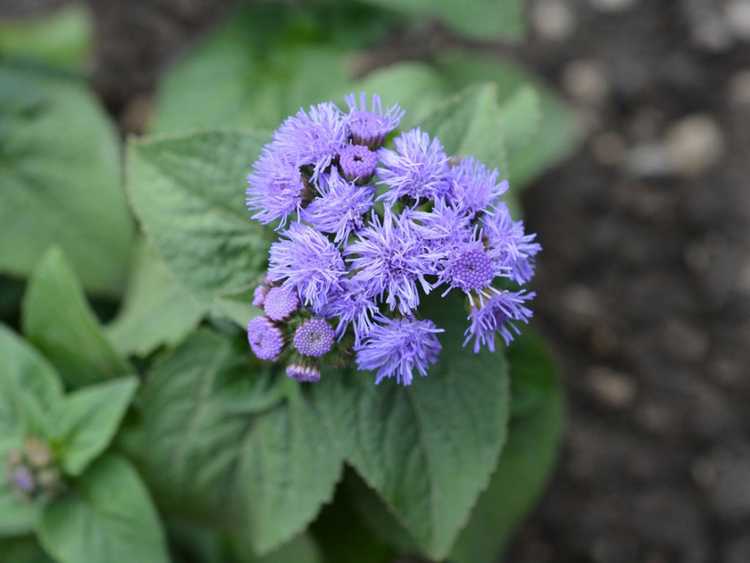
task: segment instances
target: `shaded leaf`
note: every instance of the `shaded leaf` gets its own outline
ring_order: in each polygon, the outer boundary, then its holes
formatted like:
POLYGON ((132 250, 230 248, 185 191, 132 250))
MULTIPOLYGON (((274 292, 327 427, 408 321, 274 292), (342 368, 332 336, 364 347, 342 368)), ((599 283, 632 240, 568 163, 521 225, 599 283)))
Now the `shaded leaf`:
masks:
POLYGON ((326 374, 324 383, 318 384, 314 390, 320 411, 329 415, 329 431, 339 443, 347 459, 364 479, 380 496, 415 540, 419 548, 430 557, 439 559, 447 555, 457 535, 469 516, 472 506, 490 478, 504 443, 509 407, 507 370, 502 354, 483 353, 476 356, 461 347, 465 315, 455 300, 446 303, 438 298, 430 298, 424 309, 425 315, 447 331, 442 337, 443 352, 439 363, 431 369, 428 378, 418 378, 411 387, 402 387, 389 380, 375 388, 371 374, 345 372, 326 374))
POLYGON ((152 247, 142 241, 138 247, 122 308, 116 320, 107 327, 107 335, 120 354, 129 355, 146 356, 160 346, 177 344, 184 339, 191 330, 195 328, 206 312, 206 307, 197 301, 190 292, 180 286, 152 247))
POLYGON ((22 70, 0 65, 0 271, 19 276, 27 275, 48 247, 54 244, 60 245, 82 277, 85 287, 94 291, 116 293, 121 288, 128 264, 133 227, 120 184, 120 160, 116 133, 97 103, 81 84, 31 70, 22 70))
POLYGON ((67 396, 59 411, 58 435, 60 454, 60 461, 65 472, 71 475, 78 475, 85 470, 89 463, 105 450, 109 446, 132 399, 139 383, 135 377, 129 377, 86 387, 67 396))
POLYGON ((164 536, 159 518, 148 493, 138 474, 128 461, 114 454, 102 458, 92 465, 76 483, 75 488, 45 508, 37 533, 45 550, 61 563, 122 563, 126 561, 161 563, 169 562, 164 536))
POLYGON ((132 373, 132 369, 127 363, 112 347, 88 304, 74 272, 61 251, 56 247, 46 253, 33 273, 24 299, 23 310, 23 328, 28 339, 47 356, 58 369, 64 381, 73 388, 109 378, 132 373))

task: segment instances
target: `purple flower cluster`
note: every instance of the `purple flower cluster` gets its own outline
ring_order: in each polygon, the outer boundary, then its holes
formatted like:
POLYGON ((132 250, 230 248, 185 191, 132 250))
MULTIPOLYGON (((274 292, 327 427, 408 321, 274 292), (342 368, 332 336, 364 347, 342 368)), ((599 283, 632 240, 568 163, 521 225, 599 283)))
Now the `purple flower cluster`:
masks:
POLYGON ((519 331, 518 323, 527 323, 533 314, 527 304, 535 295, 522 287, 533 278, 535 256, 541 249, 533 234, 526 233, 522 222, 514 220, 502 198, 509 184, 475 158, 448 155, 440 140, 417 128, 400 133, 396 132, 404 113, 398 105, 384 107, 379 96, 347 96, 348 112, 327 101, 291 116, 276 131, 249 174, 246 201, 254 219, 278 226, 279 240, 271 245, 267 278, 254 292, 253 304, 265 311, 248 325, 249 342, 258 359, 286 362, 288 376, 299 381, 319 381, 321 360, 354 353, 357 369, 376 372, 376 384, 389 377, 404 385, 411 384, 415 372, 424 377, 440 355, 439 327, 418 313, 424 296, 435 290, 444 296, 454 289, 465 294, 469 312, 464 344, 479 352, 483 346, 494 352, 496 334, 508 345, 519 331))

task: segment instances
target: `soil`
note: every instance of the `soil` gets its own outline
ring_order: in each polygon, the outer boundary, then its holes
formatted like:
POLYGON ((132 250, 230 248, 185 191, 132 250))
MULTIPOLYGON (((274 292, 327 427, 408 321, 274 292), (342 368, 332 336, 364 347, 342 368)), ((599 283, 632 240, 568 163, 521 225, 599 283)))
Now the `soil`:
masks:
MULTIPOLYGON (((537 0, 527 2, 533 31, 522 48, 486 44, 475 47, 509 53, 531 67, 565 95, 576 108, 587 135, 576 154, 550 171, 525 192, 524 205, 529 229, 538 232, 545 248, 536 279, 538 324, 553 345, 561 363, 569 400, 568 426, 560 465, 539 507, 525 523, 506 560, 515 563, 750 563, 750 258, 750 23, 750 6, 743 0, 537 0)), ((113 114, 126 129, 139 129, 138 115, 164 66, 224 12, 230 0, 156 0, 149 2, 91 1, 98 26, 94 85, 113 114)), ((384 60, 400 53, 412 56, 440 45, 430 30, 430 42, 417 34, 394 38, 381 48, 384 60)))

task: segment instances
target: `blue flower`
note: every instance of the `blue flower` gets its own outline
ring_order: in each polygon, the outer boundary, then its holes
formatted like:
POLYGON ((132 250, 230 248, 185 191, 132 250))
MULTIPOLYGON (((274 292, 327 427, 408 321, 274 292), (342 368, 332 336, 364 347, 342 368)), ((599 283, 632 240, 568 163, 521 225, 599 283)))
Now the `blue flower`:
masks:
POLYGON ((473 215, 481 212, 499 203, 499 199, 509 188, 507 181, 498 182, 498 171, 489 169, 473 157, 462 158, 459 164, 451 169, 451 178, 452 194, 455 204, 473 215))
POLYGON ((385 378, 395 377, 398 383, 409 386, 412 382, 414 369, 422 376, 426 376, 428 367, 436 362, 442 349, 436 334, 442 332, 429 320, 418 320, 410 318, 399 319, 382 318, 373 328, 369 335, 357 349, 356 360, 358 369, 376 371, 376 383, 380 383, 385 378))
POLYGON ((364 284, 368 289, 368 293, 383 298, 391 310, 398 309, 401 314, 408 314, 419 306, 419 287, 426 293, 431 292, 432 286, 424 277, 435 274, 435 259, 425 246, 423 240, 406 221, 402 221, 386 207, 383 220, 373 212, 370 221, 370 225, 359 232, 355 241, 343 251, 354 273, 353 279, 364 284))
POLYGON ((248 324, 247 329, 247 338, 253 352, 260 360, 274 361, 278 358, 284 346, 284 339, 281 331, 268 317, 263 316, 252 319, 248 324))
POLYGON ((401 135, 394 140, 396 150, 382 149, 380 155, 382 166, 376 170, 382 182, 388 189, 381 197, 386 203, 393 204, 402 198, 415 201, 431 200, 448 195, 451 187, 448 159, 439 140, 430 138, 428 134, 416 128, 401 135))
POLYGON ((332 327, 322 318, 313 318, 306 321, 296 329, 293 339, 293 345, 297 352, 303 356, 316 357, 320 357, 327 353, 332 349, 335 338, 335 333, 332 327))
POLYGON ((464 347, 474 338, 473 352, 478 353, 482 346, 486 346, 490 351, 495 351, 495 333, 500 334, 507 346, 513 339, 515 334, 521 334, 516 322, 528 323, 534 313, 524 304, 535 297, 534 292, 503 290, 505 291, 495 290, 494 295, 478 307, 472 307, 468 318, 470 324, 465 333, 464 347))
POLYGON ((296 292, 286 288, 280 287, 274 287, 269 289, 265 297, 263 306, 266 316, 275 321, 282 321, 286 319, 299 308, 299 300, 296 292))
POLYGON ((283 288, 296 290, 302 302, 316 310, 325 305, 330 293, 339 288, 340 282, 346 271, 345 265, 337 248, 322 234, 311 227, 295 222, 281 235, 281 239, 271 245, 269 260, 269 278, 275 282, 283 282, 283 288))
POLYGON ((341 339, 349 326, 352 326, 355 340, 355 345, 359 345, 363 338, 369 334, 373 326, 373 320, 378 312, 378 306, 368 284, 362 281, 343 279, 342 284, 342 291, 333 295, 322 312, 327 318, 334 318, 339 321, 336 329, 337 337, 341 339))
POLYGON ((387 134, 396 129, 405 113, 397 104, 383 111, 381 99, 378 95, 373 95, 371 109, 368 109, 366 93, 362 92, 359 98, 359 103, 354 93, 346 96, 346 101, 349 107, 349 113, 347 117, 347 122, 354 143, 368 146, 372 148, 377 148, 383 143, 387 134))
POLYGON ((377 164, 377 154, 365 146, 361 145, 348 145, 339 153, 339 165, 344 175, 347 179, 361 183, 365 182, 374 174, 377 164))
POLYGON ((348 141, 349 131, 345 117, 339 108, 332 103, 328 102, 311 106, 308 112, 300 109, 296 115, 288 118, 274 134, 271 148, 283 155, 285 159, 291 161, 297 166, 308 166, 312 168, 312 180, 315 181, 331 164, 333 160, 346 145, 348 141))
POLYGON ((320 371, 317 366, 298 363, 293 363, 287 366, 286 371, 287 376, 290 378, 300 382, 318 382, 320 379, 320 371))
POLYGON ((436 252, 448 253, 458 246, 470 240, 473 231, 470 218, 464 210, 447 202, 446 198, 441 197, 436 200, 431 211, 414 211, 407 209, 402 213, 402 217, 409 219, 412 223, 416 232, 423 238, 430 249, 436 252))
POLYGON ((345 180, 334 170, 327 178, 321 178, 319 186, 320 197, 315 198, 302 213, 303 220, 309 223, 320 232, 334 234, 336 243, 346 241, 351 233, 357 231, 364 226, 364 215, 369 212, 372 207, 374 198, 374 188, 367 186, 358 186, 345 180))
POLYGON ((541 250, 541 245, 535 242, 536 234, 526 234, 523 222, 513 220, 507 207, 504 203, 500 203, 492 211, 483 217, 483 232, 488 242, 489 254, 498 265, 505 268, 509 272, 507 276, 515 282, 522 285, 530 281, 534 273, 534 258, 541 250))
POLYGON ((266 147, 255 164, 251 173, 248 177, 248 187, 246 191, 246 204, 249 210, 254 213, 253 218, 265 224, 280 220, 280 227, 284 226, 289 216, 300 211, 305 188, 304 181, 296 164, 277 152, 266 147))

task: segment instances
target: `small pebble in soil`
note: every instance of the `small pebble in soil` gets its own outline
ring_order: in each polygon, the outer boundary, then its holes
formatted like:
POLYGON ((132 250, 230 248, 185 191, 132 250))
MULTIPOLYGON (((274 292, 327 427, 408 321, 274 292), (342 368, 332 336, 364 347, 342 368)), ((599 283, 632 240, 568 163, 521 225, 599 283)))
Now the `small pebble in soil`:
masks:
POLYGON ((636 4, 637 0, 590 0, 590 3, 593 8, 602 12, 619 12, 631 8, 636 4))
POLYGON ((750 40, 750 0, 730 0, 725 6, 725 18, 728 25, 735 37, 741 40, 750 40))
POLYGON ((724 153, 725 145, 723 133, 715 118, 707 114, 696 114, 684 118, 673 124, 668 130, 665 136, 665 145, 671 164, 678 173, 684 176, 695 176, 704 173, 720 161, 724 153))
POLYGON ((534 28, 541 38, 553 41, 562 41, 569 37, 574 31, 576 24, 574 13, 566 2, 562 0, 539 0, 534 5, 531 12, 531 20, 534 28))
POLYGON ((750 68, 736 73, 729 81, 729 99, 731 103, 750 107, 750 68))
POLYGON ((595 60, 582 59, 571 62, 563 69, 563 74, 562 79, 564 87, 571 96, 581 103, 595 105, 602 103, 606 98, 609 92, 609 84, 604 71, 600 63, 595 60))
POLYGON ((626 374, 614 370, 605 366, 593 366, 587 373, 586 378, 588 387, 596 398, 607 406, 619 409, 623 409, 631 405, 636 395, 636 385, 633 379, 626 374))

